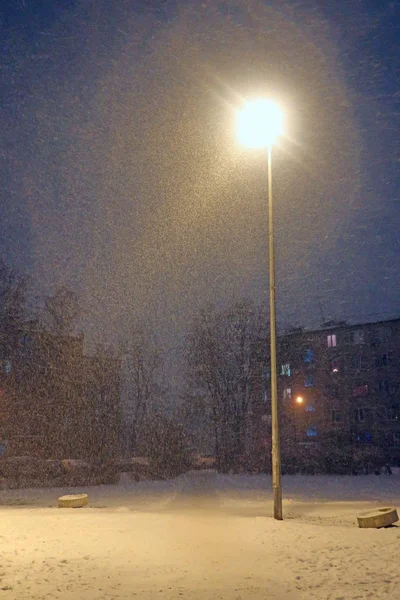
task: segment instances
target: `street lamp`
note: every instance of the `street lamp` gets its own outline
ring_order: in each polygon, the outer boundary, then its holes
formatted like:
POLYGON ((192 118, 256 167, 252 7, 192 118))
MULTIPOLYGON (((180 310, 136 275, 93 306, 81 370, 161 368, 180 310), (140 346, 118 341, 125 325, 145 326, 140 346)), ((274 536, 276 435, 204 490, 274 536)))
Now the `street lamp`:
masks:
POLYGON ((269 282, 270 304, 270 343, 271 365, 271 406, 272 428, 272 478, 274 501, 274 519, 283 520, 282 500, 281 463, 278 412, 277 389, 276 340, 275 282, 274 236, 273 217, 272 172, 272 145, 283 132, 283 114, 279 107, 274 102, 264 99, 258 99, 245 104, 241 111, 237 112, 237 134, 240 142, 250 148, 267 148, 268 160, 268 167, 269 245, 269 282))

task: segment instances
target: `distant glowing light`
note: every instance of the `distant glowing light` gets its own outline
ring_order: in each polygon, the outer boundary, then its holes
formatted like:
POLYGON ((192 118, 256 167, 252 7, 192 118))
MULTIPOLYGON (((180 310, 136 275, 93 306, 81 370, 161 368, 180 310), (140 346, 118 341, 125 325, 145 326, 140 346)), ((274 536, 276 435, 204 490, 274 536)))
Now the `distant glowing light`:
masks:
POLYGON ((244 145, 250 148, 264 148, 272 145, 276 140, 284 131, 284 118, 283 113, 278 105, 269 100, 263 99, 258 99, 246 103, 242 109, 237 114, 237 135, 240 142, 244 145))
POLYGON ((296 399, 296 401, 298 404, 302 404, 303 402, 303 398, 300 396, 299 395, 296 399))

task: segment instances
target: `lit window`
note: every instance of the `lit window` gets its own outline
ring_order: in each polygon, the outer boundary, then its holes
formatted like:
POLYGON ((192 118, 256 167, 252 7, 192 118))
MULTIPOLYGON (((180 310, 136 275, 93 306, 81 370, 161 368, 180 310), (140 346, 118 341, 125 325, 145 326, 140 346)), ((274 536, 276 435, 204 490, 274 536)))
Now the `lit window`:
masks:
POLYGON ((309 403, 306 407, 306 411, 309 412, 315 412, 316 410, 315 406, 310 404, 309 403))
POLYGON ((292 395, 292 388, 288 387, 283 390, 283 399, 286 400, 291 399, 292 395))
POLYGON ((2 369, 4 373, 9 374, 11 373, 12 369, 12 365, 11 360, 6 359, 8 360, 2 360, 2 369))
POLYGON ((307 438, 308 437, 316 437, 317 435, 317 430, 315 426, 310 426, 306 431, 307 438))
POLYGON ((291 374, 290 364, 288 363, 281 365, 281 375, 283 375, 290 376, 291 374))
POLYGON ((339 364, 337 360, 333 360, 332 362, 331 360, 331 372, 334 373, 338 373, 339 371, 339 364))
POLYGON ((371 444, 372 442, 372 437, 371 433, 365 432, 367 433, 359 433, 356 438, 356 440, 360 445, 371 444))
POLYGON ((314 384, 314 378, 313 374, 307 374, 304 380, 304 386, 307 387, 312 387, 314 384))
POLYGON ((336 336, 336 334, 332 334, 327 336, 327 343, 328 347, 336 347, 337 343, 336 336))
POLYGON ((304 362, 309 364, 314 362, 314 353, 312 349, 310 348, 306 350, 304 356, 304 362))
POLYGON ((340 412, 336 410, 332 410, 331 413, 331 418, 332 422, 340 422, 341 420, 341 414, 340 412))

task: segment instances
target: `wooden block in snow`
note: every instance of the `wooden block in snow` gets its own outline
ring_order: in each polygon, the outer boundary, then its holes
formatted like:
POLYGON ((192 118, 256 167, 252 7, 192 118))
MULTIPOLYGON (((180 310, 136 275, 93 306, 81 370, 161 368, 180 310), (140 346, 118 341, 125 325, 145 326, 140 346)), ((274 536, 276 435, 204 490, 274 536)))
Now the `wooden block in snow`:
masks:
POLYGON ((88 505, 88 494, 74 494, 72 495, 65 495, 58 498, 58 506, 61 508, 79 508, 88 505))
POLYGON ((357 517, 358 524, 360 528, 377 528, 386 527, 391 525, 399 520, 398 514, 396 509, 391 507, 383 508, 372 510, 362 514, 357 517))

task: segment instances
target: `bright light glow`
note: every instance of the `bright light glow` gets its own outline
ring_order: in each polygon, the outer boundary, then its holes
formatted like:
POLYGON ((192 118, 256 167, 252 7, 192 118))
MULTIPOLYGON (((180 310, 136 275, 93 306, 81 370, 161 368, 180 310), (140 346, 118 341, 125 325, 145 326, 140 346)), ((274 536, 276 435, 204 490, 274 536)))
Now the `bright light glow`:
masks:
POLYGON ((284 121, 283 113, 277 104, 269 100, 263 99, 259 99, 246 103, 237 114, 237 133, 239 141, 244 145, 250 148, 263 148, 271 146, 284 131, 283 123, 284 121))
POLYGON ((296 399, 296 401, 298 404, 302 404, 303 402, 303 398, 300 396, 299 395, 296 399))

